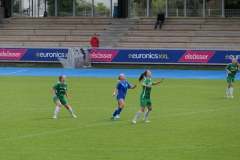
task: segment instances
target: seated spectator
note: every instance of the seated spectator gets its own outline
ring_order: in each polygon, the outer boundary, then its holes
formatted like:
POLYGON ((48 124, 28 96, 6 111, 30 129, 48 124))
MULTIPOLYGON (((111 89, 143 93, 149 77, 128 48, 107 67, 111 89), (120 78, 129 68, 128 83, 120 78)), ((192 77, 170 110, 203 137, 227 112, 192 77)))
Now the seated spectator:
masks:
POLYGON ((90 43, 92 47, 99 47, 99 45, 100 43, 98 38, 96 34, 94 33, 93 37, 91 39, 90 43))
POLYGON ((157 25, 159 24, 159 27, 161 30, 162 26, 163 22, 164 24, 165 15, 161 12, 163 11, 159 10, 159 14, 157 16, 157 20, 155 24, 155 29, 157 29, 157 25))

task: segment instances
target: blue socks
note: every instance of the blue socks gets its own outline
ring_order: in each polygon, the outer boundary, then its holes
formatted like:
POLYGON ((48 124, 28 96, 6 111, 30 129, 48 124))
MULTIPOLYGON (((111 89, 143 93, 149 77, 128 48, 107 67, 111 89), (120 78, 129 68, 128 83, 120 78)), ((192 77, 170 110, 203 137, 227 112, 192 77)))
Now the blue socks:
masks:
POLYGON ((113 115, 115 118, 116 115, 120 115, 120 114, 122 110, 123 109, 119 107, 119 108, 114 111, 113 115))
POLYGON ((115 110, 113 114, 114 118, 117 114, 117 111, 119 110, 115 110))
POLYGON ((121 115, 120 114, 122 110, 123 109, 119 107, 117 111, 117 115, 121 115))

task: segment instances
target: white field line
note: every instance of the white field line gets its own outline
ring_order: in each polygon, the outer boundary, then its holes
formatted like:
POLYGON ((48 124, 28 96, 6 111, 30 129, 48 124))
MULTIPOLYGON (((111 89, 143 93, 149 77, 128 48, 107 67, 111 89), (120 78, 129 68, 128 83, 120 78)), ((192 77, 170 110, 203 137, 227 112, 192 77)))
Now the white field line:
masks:
POLYGON ((13 72, 3 73, 0 74, 1 75, 8 75, 18 73, 27 71, 27 69, 23 70, 13 72))
MULTIPOLYGON (((40 136, 49 134, 53 134, 67 131, 76 130, 84 128, 88 128, 98 126, 111 125, 116 123, 116 121, 113 121, 109 122, 99 123, 83 126, 78 127, 74 128, 71 128, 59 130, 49 132, 45 132, 41 133, 28 135, 16 137, 14 138, 7 138, 0 140, 0 142, 10 141, 15 140, 28 138, 40 136)), ((229 108, 225 108, 209 109, 200 111, 192 112, 188 112, 176 114, 171 114, 163 116, 156 116, 150 119, 152 119, 161 118, 175 116, 180 116, 194 114, 208 112, 218 111, 221 110, 225 110, 237 108, 238 107, 227 107, 229 108)), ((129 122, 129 120, 124 120, 126 121, 119 121, 119 123, 125 122, 129 122)), ((134 117, 136 115, 133 115, 133 119, 134 117)), ((138 124, 134 124, 132 125, 136 125, 138 124)))
MULTIPOLYGON (((153 148, 156 149, 160 150, 177 149, 227 149, 240 148, 240 146, 196 146, 198 147, 191 146, 187 147, 189 146, 184 147, 180 146, 177 146, 173 147, 163 147, 153 148)), ((81 150, 84 148, 58 148, 60 147, 52 148, 33 148, 35 147, 29 148, 16 148, 2 147, 0 150, 37 150, 35 149, 40 150, 81 150)), ((118 151, 119 150, 144 150, 149 148, 142 148, 138 147, 140 148, 117 148, 118 151)), ((109 150, 113 149, 115 150, 116 148, 87 148, 90 150, 109 150)))

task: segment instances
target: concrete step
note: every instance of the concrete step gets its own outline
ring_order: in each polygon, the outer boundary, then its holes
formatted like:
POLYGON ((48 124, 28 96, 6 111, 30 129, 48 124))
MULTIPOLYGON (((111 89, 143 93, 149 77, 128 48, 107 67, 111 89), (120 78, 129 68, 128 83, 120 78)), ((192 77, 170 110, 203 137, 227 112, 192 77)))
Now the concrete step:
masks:
POLYGON ((117 46, 122 47, 137 47, 142 48, 146 47, 159 48, 183 48, 198 47, 202 49, 209 47, 215 47, 215 49, 231 48, 234 49, 240 49, 239 45, 235 44, 227 44, 229 45, 218 44, 200 43, 202 44, 196 43, 160 43, 156 44, 152 43, 147 44, 143 43, 120 43, 120 41, 117 45, 117 46))
MULTIPOLYGON (((205 19, 197 18, 165 18, 165 22, 168 23, 168 22, 171 23, 169 22, 174 23, 205 23, 205 19)), ((143 23, 148 22, 156 22, 157 18, 140 18, 140 19, 143 23)))
MULTIPOLYGON (((216 18, 165 18, 165 22, 168 23, 197 23, 226 23, 226 24, 231 23, 240 23, 240 19, 238 18, 218 18, 214 17, 216 18)), ((154 18, 141 18, 139 19, 143 22, 154 22, 158 19, 154 18)))
POLYGON ((192 42, 196 41, 209 42, 213 41, 224 42, 232 42, 234 43, 239 42, 239 46, 240 44, 240 37, 232 37, 228 38, 224 37, 140 37, 142 38, 136 37, 123 37, 125 38, 121 38, 121 40, 132 41, 148 41, 152 42, 161 41, 185 41, 192 42))
POLYGON ((152 34, 153 35, 163 35, 161 34, 168 35, 175 35, 173 34, 178 35, 178 34, 185 35, 183 34, 190 35, 209 35, 207 36, 214 35, 219 35, 223 36, 224 34, 224 36, 231 35, 239 35, 240 33, 240 31, 230 31, 232 30, 226 31, 210 31, 204 30, 200 31, 202 30, 192 31, 182 31, 178 30, 174 31, 174 30, 171 31, 162 29, 162 30, 157 29, 159 30, 155 31, 143 31, 133 30, 129 33, 132 34, 144 34, 144 33, 148 35, 152 34))
POLYGON ((58 28, 73 29, 78 29, 93 28, 98 28, 98 29, 102 28, 106 28, 108 26, 106 25, 96 25, 92 26, 86 25, 43 25, 45 24, 40 25, 36 24, 29 25, 25 24, 27 25, 21 24, 16 25, 10 24, 2 24, 1 23, 0 28, 18 28, 29 29, 27 28, 32 29, 43 28, 47 29, 50 28, 58 28))
POLYGON ((93 33, 100 34, 104 31, 86 30, 1 30, 0 28, 0 34, 51 34, 49 35, 54 34, 93 34, 91 35, 95 34, 93 33))
POLYGON ((75 17, 77 18, 69 17, 64 18, 62 17, 55 17, 57 18, 51 17, 39 17, 41 18, 35 17, 13 17, 6 20, 10 22, 16 21, 14 22, 110 22, 115 19, 111 18, 85 18, 75 17))
POLYGON ((49 47, 86 47, 90 46, 90 44, 86 42, 77 43, 77 42, 72 43, 66 42, 50 42, 52 43, 46 42, 0 42, 0 46, 9 47, 46 47, 44 48, 49 47))
POLYGON ((51 35, 47 36, 10 36, 0 35, 0 40, 84 40, 89 39, 90 41, 91 37, 89 36, 49 36, 51 35))
MULTIPOLYGON (((227 29, 231 28, 240 29, 240 25, 230 25, 232 26, 227 25, 223 26, 225 25, 183 25, 185 24, 179 25, 173 25, 165 23, 165 24, 162 25, 162 29, 182 29, 180 28, 185 29, 227 29)), ((152 29, 156 26, 154 24, 152 25, 143 25, 137 24, 139 25, 134 25, 133 29, 134 28, 139 29, 145 29, 150 28, 148 29, 152 29)), ((157 27, 159 28, 159 24, 157 27)))

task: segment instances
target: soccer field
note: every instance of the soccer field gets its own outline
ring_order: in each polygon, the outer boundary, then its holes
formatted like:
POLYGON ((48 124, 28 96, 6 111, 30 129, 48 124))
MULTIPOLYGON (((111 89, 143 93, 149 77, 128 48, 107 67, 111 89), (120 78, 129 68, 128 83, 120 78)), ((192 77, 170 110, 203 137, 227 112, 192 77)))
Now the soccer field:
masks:
POLYGON ((141 91, 141 87, 138 79, 128 78, 129 83, 139 85, 136 89, 127 91, 126 105, 122 112, 118 121, 110 120, 110 117, 117 106, 117 100, 111 97, 117 82, 115 78, 93 78, 67 77, 68 88, 68 92, 71 99, 69 103, 78 117, 76 118, 71 117, 68 111, 62 106, 57 119, 53 119, 53 113, 55 109, 50 88, 58 81, 58 77, 45 77, 1 76, 1 101, 0 124, 0 160, 7 160, 75 160, 156 160, 160 159, 167 160, 179 159, 194 160, 202 159, 217 160, 223 159, 230 160, 235 160, 240 158, 240 110, 239 102, 240 98, 240 85, 238 81, 235 82, 234 93, 235 99, 228 99, 224 98, 227 85, 226 80, 165 79, 163 83, 153 87, 151 97, 153 104, 153 110, 149 117, 150 123, 142 123, 143 114, 138 120, 136 125, 131 123, 136 113, 139 109, 139 96, 141 91))

